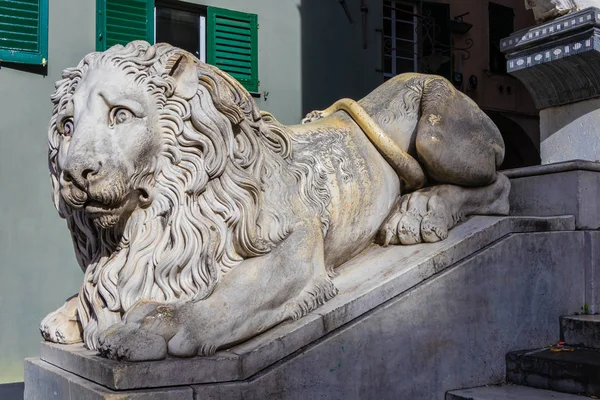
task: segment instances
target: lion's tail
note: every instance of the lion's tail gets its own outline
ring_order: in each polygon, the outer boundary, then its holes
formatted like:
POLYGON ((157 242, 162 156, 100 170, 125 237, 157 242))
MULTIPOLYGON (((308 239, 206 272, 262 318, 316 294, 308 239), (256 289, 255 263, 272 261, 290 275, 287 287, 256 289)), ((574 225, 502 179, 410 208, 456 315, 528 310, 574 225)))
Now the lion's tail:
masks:
POLYGON ((400 178, 404 180, 408 189, 415 190, 423 187, 426 182, 426 177, 424 172, 417 160, 405 151, 390 137, 386 133, 363 108, 355 101, 351 99, 345 98, 337 101, 332 105, 321 112, 322 116, 327 116, 341 110, 348 114, 367 136, 373 144, 395 171, 400 178))

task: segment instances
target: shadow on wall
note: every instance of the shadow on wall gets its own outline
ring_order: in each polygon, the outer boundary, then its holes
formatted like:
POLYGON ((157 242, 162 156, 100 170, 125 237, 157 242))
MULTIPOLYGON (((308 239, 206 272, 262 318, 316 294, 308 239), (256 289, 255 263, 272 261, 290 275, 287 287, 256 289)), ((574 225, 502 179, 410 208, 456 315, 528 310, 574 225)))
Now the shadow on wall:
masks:
MULTIPOLYGON (((298 6, 301 20, 301 65, 302 115, 314 110, 325 109, 339 99, 346 97, 359 100, 384 82, 381 70, 381 34, 376 31, 382 28, 383 1, 363 1, 368 7, 365 14, 361 10, 361 0, 329 1, 302 0, 298 6), (346 5, 348 16, 342 4, 346 5)), ((540 164, 539 153, 529 137, 519 124, 499 113, 489 112, 488 114, 500 129, 506 145, 506 154, 502 169, 521 167, 540 164)))
POLYGON ((351 22, 339 1, 324 1, 302 0, 298 7, 301 18, 302 102, 303 115, 313 110, 326 108, 340 98, 348 97, 357 100, 365 96, 383 82, 382 72, 376 72, 381 66, 379 33, 374 30, 381 28, 382 14, 382 1, 366 2, 368 8, 366 13, 361 12, 361 0, 348 0, 344 1, 352 22, 351 22), (365 35, 367 48, 363 48, 363 34, 365 35), (367 20, 363 25, 363 14, 367 20))
POLYGON ((505 145, 506 150, 505 154, 504 161, 500 168, 501 170, 515 168, 537 165, 541 163, 539 152, 523 128, 519 124, 507 117, 499 113, 493 112, 486 112, 501 132, 505 145))

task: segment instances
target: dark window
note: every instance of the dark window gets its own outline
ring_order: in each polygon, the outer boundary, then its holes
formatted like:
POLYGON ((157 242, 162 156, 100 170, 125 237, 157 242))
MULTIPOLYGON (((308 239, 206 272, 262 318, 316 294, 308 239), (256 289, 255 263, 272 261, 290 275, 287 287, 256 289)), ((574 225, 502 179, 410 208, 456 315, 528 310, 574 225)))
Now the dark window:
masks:
POLYGON ((508 37, 514 32, 514 9, 494 3, 489 3, 489 55, 490 63, 489 68, 491 73, 503 74, 507 74, 506 63, 506 59, 504 55, 500 50, 500 43, 501 39, 508 37))
POLYGON ((451 52, 452 40, 452 36, 449 25, 450 15, 450 5, 446 3, 442 3, 422 2, 422 13, 424 17, 422 24, 422 36, 420 70, 422 72, 440 75, 451 80, 452 72, 451 52))
POLYGON ((258 15, 213 7, 207 7, 181 1, 167 0, 157 0, 155 13, 156 35, 156 42, 166 42, 195 54, 202 61, 214 65, 235 78, 250 92, 257 92, 259 83, 258 78, 258 15))
POLYGON ((206 45, 205 34, 206 8, 201 6, 184 2, 162 1, 156 1, 156 43, 164 42, 183 49, 195 55, 202 61, 206 61, 206 45))

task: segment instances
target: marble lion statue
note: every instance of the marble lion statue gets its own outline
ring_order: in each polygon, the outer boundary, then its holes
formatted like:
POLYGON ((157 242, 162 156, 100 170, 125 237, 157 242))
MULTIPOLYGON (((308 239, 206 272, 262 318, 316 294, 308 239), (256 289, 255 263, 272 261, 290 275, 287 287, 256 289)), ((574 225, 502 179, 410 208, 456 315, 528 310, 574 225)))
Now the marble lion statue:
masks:
POLYGON ((70 230, 77 259, 85 276, 79 293, 42 321, 40 329, 45 340, 60 343, 84 342, 85 346, 113 359, 136 361, 209 354, 250 338, 286 320, 301 318, 337 294, 333 281, 336 268, 376 241, 384 245, 441 241, 463 217, 473 214, 508 214, 509 179, 496 171, 504 157, 504 144, 498 129, 476 104, 441 77, 408 73, 389 80, 359 102, 343 99, 324 111, 311 113, 301 126, 283 126, 268 113, 259 111, 250 94, 232 77, 175 46, 138 41, 87 55, 77 67, 65 69, 52 97, 53 111, 49 129, 49 161, 55 206, 70 230))

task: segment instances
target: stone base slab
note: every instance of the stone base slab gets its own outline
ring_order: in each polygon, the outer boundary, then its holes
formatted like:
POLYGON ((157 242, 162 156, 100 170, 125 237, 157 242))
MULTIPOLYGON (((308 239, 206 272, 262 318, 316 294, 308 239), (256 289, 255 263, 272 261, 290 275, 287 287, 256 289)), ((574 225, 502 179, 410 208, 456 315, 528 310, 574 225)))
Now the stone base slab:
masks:
POLYGON ((341 294, 306 318, 283 324, 252 340, 220 353, 211 360, 201 357, 141 363, 126 363, 107 360, 77 346, 42 345, 42 359, 27 360, 25 399, 63 398, 68 399, 174 398, 183 399, 296 399, 321 398, 440 399, 447 390, 501 382, 504 377, 504 356, 508 351, 545 345, 558 339, 558 316, 571 313, 585 302, 587 237, 600 232, 574 231, 573 217, 531 218, 503 217, 474 217, 455 229, 447 241, 438 244, 383 248, 375 247, 343 267, 336 279, 341 294), (313 332, 306 335, 293 332, 313 332))
POLYGON ((339 268, 334 281, 340 292, 335 298, 301 319, 284 323, 259 336, 225 351, 220 351, 211 357, 197 357, 186 359, 169 358, 163 361, 135 362, 116 361, 103 358, 79 345, 60 345, 42 342, 40 355, 42 360, 109 388, 119 390, 236 381, 246 379, 362 315, 421 283, 459 261, 509 234, 536 231, 574 230, 573 217, 530 218, 477 216, 454 228, 447 239, 439 243, 408 246, 373 247, 339 268))
MULTIPOLYGON (((572 312, 585 302, 586 235, 600 232, 570 231, 566 230, 508 234, 432 275, 427 279, 250 376, 236 381, 180 385, 169 388, 113 390, 77 376, 88 372, 85 363, 71 373, 38 359, 27 361, 25 399, 117 399, 132 398, 197 400, 220 399, 234 400, 273 399, 357 399, 362 398, 427 400, 443 398, 444 393, 452 389, 498 383, 503 382, 505 371, 504 354, 517 349, 541 347, 559 339, 558 317, 572 312)), ((152 375, 161 362, 137 364, 152 375)), ((138 373, 134 369, 131 375, 133 384, 138 373)), ((127 366, 120 372, 128 374, 127 366)), ((164 376, 163 381, 176 377, 164 376)))
POLYGON ((128 391, 122 392, 114 391, 83 378, 75 374, 61 369, 38 358, 27 358, 25 362, 25 389, 24 398, 30 400, 150 400, 184 400, 193 399, 193 389, 189 387, 174 387, 157 389, 128 391))

